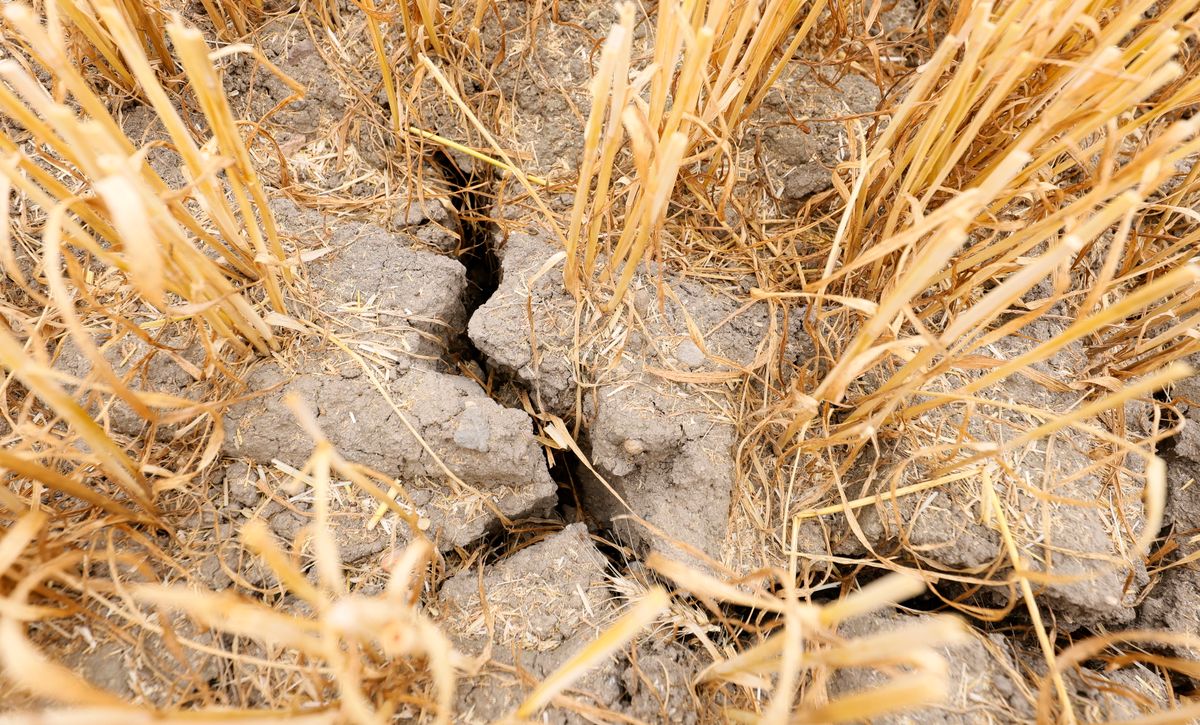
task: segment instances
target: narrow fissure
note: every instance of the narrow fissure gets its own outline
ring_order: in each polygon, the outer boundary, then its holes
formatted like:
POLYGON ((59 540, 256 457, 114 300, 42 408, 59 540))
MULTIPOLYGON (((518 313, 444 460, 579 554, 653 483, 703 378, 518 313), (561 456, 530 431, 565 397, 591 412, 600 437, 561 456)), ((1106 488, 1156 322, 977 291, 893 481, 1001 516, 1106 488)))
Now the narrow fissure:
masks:
MULTIPOLYGON (((468 320, 497 290, 500 283, 500 265, 495 244, 496 225, 490 216, 492 200, 490 173, 465 172, 446 151, 437 150, 431 158, 453 190, 451 198, 458 220, 462 238, 457 259, 466 268, 468 291, 464 304, 468 320)), ((581 462, 573 451, 565 450, 551 452, 550 475, 557 485, 557 502, 553 513, 566 524, 584 522, 594 531, 596 522, 587 517, 577 486, 576 471, 581 462)), ((482 373, 486 390, 503 404, 511 404, 496 393, 504 386, 513 386, 529 392, 521 382, 490 367, 484 355, 477 348, 464 329, 451 353, 453 363, 464 372, 482 373)), ((515 521, 510 530, 496 535, 484 550, 500 553, 520 543, 531 528, 515 521)))
MULTIPOLYGON (((456 258, 466 270, 467 290, 463 303, 467 321, 496 292, 500 283, 500 267, 493 241, 496 226, 489 216, 490 200, 487 190, 491 177, 462 170, 446 152, 439 150, 431 155, 430 160, 442 173, 451 190, 450 198, 459 227, 461 238, 456 258)), ((450 363, 462 374, 474 378, 495 398, 494 373, 464 328, 453 342, 450 352, 450 363)))
POLYGON ((462 237, 458 258, 466 269, 469 285, 469 296, 464 302, 469 316, 495 292, 499 285, 499 263, 491 239, 496 227, 488 216, 490 201, 486 189, 491 179, 474 172, 469 173, 462 170, 444 151, 438 150, 433 154, 432 161, 441 171, 452 189, 451 201, 458 219, 462 237))

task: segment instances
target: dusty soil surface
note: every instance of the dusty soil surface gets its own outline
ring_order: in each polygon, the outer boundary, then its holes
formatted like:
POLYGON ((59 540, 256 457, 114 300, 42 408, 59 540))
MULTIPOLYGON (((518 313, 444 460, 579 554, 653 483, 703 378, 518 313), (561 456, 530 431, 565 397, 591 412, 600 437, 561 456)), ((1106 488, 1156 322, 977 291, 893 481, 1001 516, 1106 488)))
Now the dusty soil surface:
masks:
MULTIPOLYGON (((948 698, 943 705, 877 719, 872 721, 889 725, 925 723, 952 724, 978 722, 1015 722, 1032 720, 1034 713, 1029 701, 1033 693, 1028 692, 1011 646, 1002 636, 972 633, 964 644, 942 649, 942 653, 950 664, 948 698)), ((885 611, 854 620, 839 628, 839 634, 848 638, 901 630, 920 622, 926 615, 910 615, 895 611, 885 611)), ((830 694, 841 695, 868 690, 886 682, 889 678, 883 671, 867 668, 853 668, 837 672, 830 684, 830 694)))
MULTIPOLYGON (((593 354, 609 358, 573 359, 575 301, 562 287, 561 265, 552 265, 557 249, 546 231, 536 228, 514 232, 498 242, 502 268, 499 288, 472 318, 468 333, 491 367, 522 382, 544 409, 566 418, 577 412, 585 419, 586 433, 582 438, 591 466, 578 466, 583 504, 601 525, 632 513, 650 525, 617 522, 613 532, 635 545, 695 561, 697 556, 726 559, 727 524, 735 473, 733 464, 735 436, 731 422, 721 416, 719 401, 726 398, 720 387, 693 384, 751 362, 769 328, 780 326, 761 307, 742 312, 736 301, 709 290, 700 282, 669 276, 660 281, 642 277, 633 289, 636 316, 631 325, 593 354), (655 297, 661 288, 668 299, 660 308, 655 297), (604 375, 591 378, 593 368, 604 365, 604 375), (586 384, 587 396, 576 393, 586 384)), ((804 354, 801 331, 793 330, 794 355, 804 354)))
MULTIPOLYGON (((459 712, 465 722, 493 722, 513 710, 523 697, 521 690, 503 671, 516 664, 537 679, 542 679, 593 640, 616 615, 613 603, 605 588, 607 560, 590 540, 585 525, 573 524, 544 540, 522 550, 484 571, 468 570, 451 577, 442 586, 439 597, 445 624, 460 651, 477 656, 489 648, 493 659, 480 674, 462 684, 459 712)), ((589 674, 576 687, 582 696, 599 705, 612 706, 620 696, 619 669, 614 662, 589 674)), ((550 714, 551 721, 571 719, 561 712, 550 714)))
MULTIPOLYGON (((254 36, 269 58, 308 89, 303 99, 246 58, 232 63, 225 78, 240 111, 264 121, 288 161, 295 185, 279 192, 272 211, 286 236, 307 261, 291 305, 289 347, 255 362, 220 416, 224 437, 196 511, 178 527, 188 552, 174 576, 212 588, 266 593, 276 586, 271 573, 236 541, 239 528, 256 519, 300 552, 312 514, 311 488, 295 483, 314 445, 286 402, 301 400, 342 457, 371 469, 436 543, 448 577, 432 586, 427 606, 474 666, 456 696, 461 722, 490 722, 510 712, 539 681, 579 651, 620 614, 620 580, 654 552, 715 574, 773 565, 732 522, 750 484, 738 469, 737 381, 772 357, 789 365, 818 356, 799 314, 788 317, 744 300, 759 280, 748 271, 713 280, 654 263, 633 281, 629 313, 595 331, 599 314, 564 291, 560 245, 546 227, 516 207, 469 208, 453 179, 488 179, 477 160, 453 151, 405 173, 393 169, 377 76, 369 57, 362 42, 346 50, 356 62, 330 62, 335 49, 294 14, 273 19, 254 36), (558 420, 583 455, 547 443, 546 427, 558 420), (337 191, 361 202, 347 213, 332 213, 320 195, 337 191), (389 173, 403 177, 407 190, 375 203, 389 173), (324 159, 351 159, 363 173, 328 173, 324 159), (478 224, 482 211, 503 224, 478 224)), ((1059 631, 1080 636, 1118 626, 1160 627, 1200 635, 1200 544, 1200 382, 1176 385, 1173 403, 1188 423, 1171 445, 1169 528, 1181 546, 1149 567, 1132 546, 1145 527, 1135 461, 1113 462, 1104 441, 1075 432, 1014 452, 996 474, 997 493, 1013 513, 1030 571, 1055 573, 1037 591, 1059 631)), ((855 496, 880 496, 850 523, 842 512, 806 523, 797 539, 801 555, 825 562, 831 577, 862 558, 890 559, 947 577, 939 593, 956 603, 1006 614, 973 630, 969 642, 948 652, 951 688, 945 705, 875 722, 1028 722, 1035 717, 1031 672, 1040 662, 1013 586, 976 586, 1005 580, 1014 570, 998 529, 981 508, 978 489, 964 485, 892 499, 889 490, 934 475, 940 460, 906 462, 913 451, 884 448, 851 465, 845 487, 855 496)), ((468 98, 528 172, 564 178, 576 167, 591 68, 588 53, 615 18, 606 2, 546 3, 508 2, 485 17, 468 98)), ((886 89, 852 68, 833 74, 791 61, 739 142, 740 192, 760 191, 784 214, 831 186, 831 169, 849 159, 851 119, 866 125, 886 89)), ((546 715, 546 722, 587 722, 579 713, 612 711, 644 722, 696 722, 695 676, 712 658, 698 638, 663 627, 589 673, 546 715)), ((331 530, 355 588, 376 591, 390 558, 413 536, 407 523, 343 481, 335 481, 331 530)), ((151 342, 125 336, 102 348, 118 373, 140 389, 196 399, 212 394, 215 361, 197 342, 165 331, 151 342)), ((1080 403, 1078 393, 1015 375, 981 393, 1013 406, 965 410, 955 418, 913 420, 932 443, 955 432, 978 441, 1002 441, 1043 421, 1020 407, 1064 415, 1080 403)), ((180 697, 150 675, 184 671, 209 681, 223 675, 205 658, 168 664, 124 662, 120 646, 108 643, 56 654, 111 691, 163 705, 180 697)), ((1127 667, 1074 682, 1081 707, 1107 717, 1136 717, 1164 696, 1161 677, 1127 667)), ((413 122, 484 148, 475 131, 448 105, 423 106, 413 122)), ((899 610, 852 621, 839 634, 853 637, 902 628, 924 615, 899 610)), ((885 682, 894 672, 842 670, 827 684, 831 695, 850 694, 885 682)), ((103 409, 88 400, 97 417, 125 436, 145 434, 147 425, 124 403, 103 409)), ((898 34, 914 24, 915 6, 902 3, 879 19, 881 34, 898 34)), ((80 380, 91 374, 87 358, 69 344, 57 360, 61 370, 80 380)), ((174 187, 185 184, 169 152, 157 150, 151 159, 174 187)), ((1074 348, 1045 370, 1070 380, 1084 352, 1074 348)), ((128 129, 147 141, 159 134, 142 112, 128 114, 128 129)), ((489 199, 512 187, 500 178, 485 181, 489 199)), ((411 89, 414 104, 432 89, 424 75, 411 89)), ((642 17, 637 38, 642 49, 652 31, 642 17)), ((1016 339, 999 353, 1016 356, 1024 343, 1016 339)), ((1033 340, 1061 330, 1027 330, 1033 340)), ((208 632, 180 634, 204 643, 208 632)))

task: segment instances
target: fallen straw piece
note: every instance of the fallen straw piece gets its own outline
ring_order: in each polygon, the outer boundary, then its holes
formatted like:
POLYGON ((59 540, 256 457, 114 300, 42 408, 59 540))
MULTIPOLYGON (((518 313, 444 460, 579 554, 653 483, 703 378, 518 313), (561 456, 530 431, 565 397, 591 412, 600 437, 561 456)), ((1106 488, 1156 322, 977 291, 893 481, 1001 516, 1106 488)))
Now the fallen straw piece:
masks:
POLYGON ((945 475, 926 481, 897 488, 893 491, 882 492, 849 501, 820 508, 802 511, 794 516, 795 520, 814 518, 860 508, 876 503, 893 500, 905 495, 922 491, 956 481, 967 479, 980 472, 980 468, 973 468, 968 470, 945 475))
MULTIPOLYGON (((407 130, 413 134, 440 144, 461 152, 479 160, 517 175, 521 173, 509 164, 491 157, 476 150, 434 133, 410 125, 407 130)), ((542 186, 549 186, 549 182, 541 176, 525 174, 525 178, 532 183, 542 186)))

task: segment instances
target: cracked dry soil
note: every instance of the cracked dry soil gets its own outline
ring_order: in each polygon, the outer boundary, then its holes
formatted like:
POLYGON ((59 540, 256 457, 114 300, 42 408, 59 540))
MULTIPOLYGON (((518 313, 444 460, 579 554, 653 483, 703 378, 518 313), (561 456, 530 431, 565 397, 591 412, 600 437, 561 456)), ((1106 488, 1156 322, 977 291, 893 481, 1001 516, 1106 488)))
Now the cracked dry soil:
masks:
MULTIPOLYGON (((283 232, 318 254, 306 265, 301 318, 318 322, 324 333, 298 335, 291 349, 257 363, 224 419, 223 458, 202 511, 182 527, 190 534, 190 575, 206 587, 266 591, 271 575, 234 544, 238 527, 259 518, 288 543, 297 540, 312 515, 305 491, 290 488, 283 471, 302 467, 313 445, 283 401, 295 394, 313 410, 324 433, 344 457, 404 483, 404 501, 447 557, 508 538, 521 543, 511 556, 478 560, 442 582, 435 611, 460 650, 473 656, 490 650, 494 662, 461 682, 456 709, 461 722, 490 722, 511 710, 530 686, 585 646, 617 615, 615 580, 628 576, 651 551, 706 569, 712 560, 741 572, 756 565, 728 528, 736 481, 737 430, 710 389, 689 382, 751 363, 768 337, 782 337, 789 361, 813 357, 813 343, 796 319, 779 318, 671 270, 641 275, 631 288, 633 323, 609 330, 603 375, 587 368, 601 356, 577 360, 576 302, 563 288, 555 238, 538 220, 519 219, 502 230, 472 220, 521 216, 513 208, 479 208, 480 199, 501 197, 495 185, 466 204, 463 198, 481 177, 470 159, 450 153, 429 174, 458 187, 454 204, 415 198, 393 203, 386 224, 322 214, 280 197, 273 208, 283 232), (533 410, 580 422, 578 443, 591 464, 544 448, 533 410), (539 533, 523 540, 518 534, 529 521, 539 533)), ((570 174, 580 133, 588 68, 569 50, 612 22, 594 3, 563 1, 557 11, 570 22, 537 24, 538 38, 525 37, 528 4, 510 2, 484 25, 483 54, 504 46, 507 60, 536 43, 540 72, 503 59, 491 65, 498 90, 516 106, 497 133, 526 155, 529 174, 570 174)), ((829 185, 829 169, 838 163, 844 127, 831 121, 800 125, 794 119, 871 113, 882 96, 869 79, 849 74, 834 82, 795 62, 765 103, 742 149, 759 164, 755 180, 784 214, 829 185)), ((1140 602, 1122 594, 1149 581, 1144 563, 1121 560, 1119 543, 1098 516, 1079 514, 1062 520, 1055 534, 1085 541, 1090 555, 1066 562, 1091 583, 1049 587, 1065 627, 1085 633, 1114 624, 1161 627, 1200 635, 1200 576, 1193 567, 1159 569, 1151 594, 1140 602)), ((679 638, 652 634, 626 654, 595 669, 572 690, 580 702, 648 722, 696 722, 700 708, 690 684, 707 661, 698 647, 679 638)), ((1036 667, 1041 656, 1001 631, 979 632, 950 653, 952 693, 946 705, 875 722, 977 722, 979 714, 1003 712, 1015 722, 1033 718, 1025 667, 1036 667)), ((901 540, 918 545, 933 567, 988 569, 1000 548, 992 530, 972 523, 953 496, 870 508, 859 521, 872 547, 885 554, 901 540)), ((311 91, 273 119, 292 154, 317 144, 347 97, 300 23, 283 16, 259 32, 268 56, 311 91)), ((404 523, 346 487, 334 487, 333 533, 354 585, 369 591, 382 585, 381 564, 407 540, 404 523)), ((194 340, 163 337, 163 349, 125 340, 104 350, 120 373, 135 371, 144 390, 196 395, 203 352, 194 340)), ((1166 525, 1182 532, 1200 530, 1200 486, 1193 485, 1200 462, 1200 391, 1193 380, 1178 391, 1192 424, 1169 452, 1173 497, 1166 525)), ((1146 672, 1130 668, 1071 683, 1081 696, 1099 702, 1116 690, 1135 693, 1112 707, 1130 719, 1165 696, 1146 672)), ((138 695, 137 670, 103 652, 62 655, 114 691, 138 695)), ((808 531, 801 549, 819 555, 860 556, 866 549, 845 527, 808 531)), ((269 108, 287 95, 273 83, 235 68, 227 81, 253 107, 269 108)), ((920 617, 894 610, 859 621, 847 635, 898 629, 920 617)), ((829 685, 832 694, 851 693, 882 682, 881 672, 841 672, 829 685)), ((138 417, 120 406, 94 412, 122 434, 143 433, 138 417)), ((1072 404, 1020 385, 999 391, 1004 397, 1059 409, 1072 404)), ((431 108, 428 126, 450 137, 471 136, 454 114, 431 108)), ((57 363, 77 378, 87 375, 86 359, 68 347, 57 363)), ((1086 468, 1090 442, 1058 459, 1064 472, 1086 468)), ((1095 496, 1101 484, 1084 475, 1071 488, 1075 496, 1095 496)), ((546 722, 584 722, 578 713, 551 707, 546 722)), ((173 161, 159 148, 150 156, 168 178, 173 161)), ((216 678, 212 660, 198 657, 190 666, 216 678)), ((370 129, 345 129, 352 144, 370 129)), ((341 179, 313 178, 312 183, 336 185, 341 179)))

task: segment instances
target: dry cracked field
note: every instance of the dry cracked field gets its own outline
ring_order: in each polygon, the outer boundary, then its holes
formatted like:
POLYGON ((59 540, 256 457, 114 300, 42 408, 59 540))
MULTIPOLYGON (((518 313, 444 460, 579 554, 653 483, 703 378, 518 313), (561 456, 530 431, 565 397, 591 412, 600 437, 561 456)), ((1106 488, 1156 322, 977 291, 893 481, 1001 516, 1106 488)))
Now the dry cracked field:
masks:
POLYGON ((16 0, 0 5, 0 181, 6 200, 0 256, 0 723, 265 722, 826 723, 1187 723, 1200 719, 1200 428, 1200 249, 1200 4, 1195 0, 665 0, 615 4, 605 0, 16 0))

